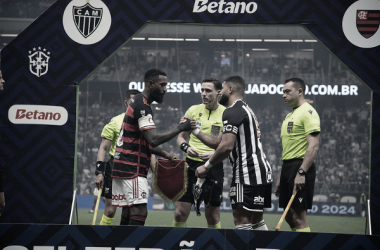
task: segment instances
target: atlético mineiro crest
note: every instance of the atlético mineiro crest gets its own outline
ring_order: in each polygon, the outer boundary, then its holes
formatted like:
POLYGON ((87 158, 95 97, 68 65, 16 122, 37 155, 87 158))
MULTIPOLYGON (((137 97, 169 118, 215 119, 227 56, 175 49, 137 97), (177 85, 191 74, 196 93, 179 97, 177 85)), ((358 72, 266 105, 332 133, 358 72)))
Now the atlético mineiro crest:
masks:
POLYGON ((367 39, 371 37, 376 33, 379 28, 380 20, 380 10, 357 10, 356 23, 357 28, 359 32, 363 37, 367 39))
POLYGON ((29 66, 30 72, 38 77, 45 75, 48 71, 48 65, 50 56, 50 52, 45 49, 41 49, 41 47, 37 47, 39 49, 33 48, 33 50, 29 51, 29 66))
POLYGON ((101 22, 103 14, 103 9, 101 8, 96 8, 92 6, 88 3, 86 3, 86 4, 80 7, 76 6, 73 6, 73 17, 75 25, 82 36, 85 38, 89 37, 99 26, 101 22))

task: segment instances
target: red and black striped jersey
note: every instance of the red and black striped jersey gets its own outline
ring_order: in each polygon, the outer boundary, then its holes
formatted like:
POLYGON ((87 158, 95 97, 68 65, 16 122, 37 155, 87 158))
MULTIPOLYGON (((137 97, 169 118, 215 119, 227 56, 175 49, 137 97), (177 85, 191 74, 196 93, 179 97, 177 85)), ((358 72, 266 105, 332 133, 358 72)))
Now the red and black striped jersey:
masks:
POLYGON ((112 171, 112 178, 118 178, 125 179, 134 178, 138 176, 146 177, 149 169, 151 157, 151 147, 147 141, 143 137, 142 131, 156 128, 156 127, 153 121, 153 117, 151 108, 146 98, 143 94, 138 94, 131 100, 124 118, 117 142, 114 158, 114 163, 112 171))

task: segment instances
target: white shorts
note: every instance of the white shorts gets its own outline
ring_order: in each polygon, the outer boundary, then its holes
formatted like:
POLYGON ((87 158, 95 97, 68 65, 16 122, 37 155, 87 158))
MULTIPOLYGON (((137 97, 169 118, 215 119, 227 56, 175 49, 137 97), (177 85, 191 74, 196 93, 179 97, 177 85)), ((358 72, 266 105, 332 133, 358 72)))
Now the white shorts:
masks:
POLYGON ((99 191, 97 187, 95 187, 93 191, 93 195, 96 196, 98 196, 99 191))
POLYGON ((124 179, 112 178, 112 205, 121 207, 130 206, 137 204, 147 204, 148 200, 148 182, 146 177, 139 177, 131 179, 124 179))

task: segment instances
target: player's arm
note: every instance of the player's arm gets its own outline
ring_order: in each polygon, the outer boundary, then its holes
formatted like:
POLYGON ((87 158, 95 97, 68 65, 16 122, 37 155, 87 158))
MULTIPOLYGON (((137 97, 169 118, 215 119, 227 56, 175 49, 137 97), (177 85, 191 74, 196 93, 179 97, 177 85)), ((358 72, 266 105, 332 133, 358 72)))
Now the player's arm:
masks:
POLYGON ((206 163, 206 164, 199 167, 197 169, 195 173, 197 177, 202 178, 206 176, 208 171, 212 166, 217 164, 227 158, 230 153, 233 149, 235 144, 236 136, 235 134, 231 133, 224 133, 226 134, 221 134, 221 142, 217 148, 215 152, 211 157, 206 163))
MULTIPOLYGON (((320 134, 319 132, 315 132, 310 134, 306 137, 308 145, 302 164, 300 167, 302 169, 306 172, 308 171, 315 159, 316 158, 319 147, 319 140, 320 134)), ((294 183, 294 190, 299 189, 303 188, 302 187, 305 183, 305 178, 304 176, 297 173, 294 183)))
POLYGON ((151 129, 143 130, 142 133, 144 137, 153 148, 154 148, 168 141, 173 138, 181 132, 191 130, 196 128, 196 123, 194 119, 185 119, 187 120, 183 123, 178 124, 177 126, 170 130, 165 132, 159 133, 157 133, 155 128, 151 129))
POLYGON ((111 146, 111 141, 107 139, 103 138, 102 137, 102 141, 98 151, 97 158, 96 169, 95 173, 96 177, 95 179, 95 183, 98 189, 103 187, 104 178, 103 174, 105 170, 105 163, 104 163, 106 151, 107 152, 111 146))
POLYGON ((199 156, 197 150, 193 148, 187 143, 187 138, 188 138, 190 133, 188 131, 184 131, 180 133, 179 134, 177 138, 177 145, 179 148, 190 156, 193 157, 197 157, 199 156))
POLYGON ((174 159, 178 159, 178 157, 169 153, 161 148, 159 147, 155 147, 157 148, 152 148, 152 153, 154 154, 170 160, 173 161, 174 159))
POLYGON ((220 144, 222 140, 222 133, 220 133, 218 137, 215 137, 204 133, 199 131, 200 132, 195 133, 195 134, 193 133, 202 143, 211 148, 216 149, 220 144))

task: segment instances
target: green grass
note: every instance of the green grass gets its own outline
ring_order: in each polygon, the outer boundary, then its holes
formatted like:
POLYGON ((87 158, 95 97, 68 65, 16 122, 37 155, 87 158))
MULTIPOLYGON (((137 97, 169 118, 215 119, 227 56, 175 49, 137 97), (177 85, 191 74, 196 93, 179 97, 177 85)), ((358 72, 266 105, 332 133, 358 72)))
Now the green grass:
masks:
MULTIPOLYGON (((365 230, 365 218, 361 217, 322 216, 308 216, 309 225, 312 231, 312 232, 331 233, 354 234, 364 234, 365 230)), ((145 226, 164 227, 171 227, 174 215, 174 211, 149 211, 145 226)), ((203 211, 201 216, 197 218, 195 211, 192 209, 187 223, 187 227, 202 228, 206 228, 207 226, 203 211)), ((91 225, 93 220, 93 214, 89 213, 89 209, 78 209, 78 225, 91 225)), ((221 212, 221 222, 222 228, 229 229, 235 229, 232 212, 221 212)), ((269 229, 273 232, 281 216, 281 214, 264 214, 264 219, 269 229)), ((116 213, 113 225, 119 225, 119 219, 121 215, 121 209, 118 209, 116 213)), ((96 224, 98 225, 101 219, 103 213, 103 209, 99 209, 97 217, 96 224)), ((291 231, 286 222, 284 222, 280 230, 283 231, 291 231)), ((74 216, 73 224, 76 224, 76 219, 74 216)))

